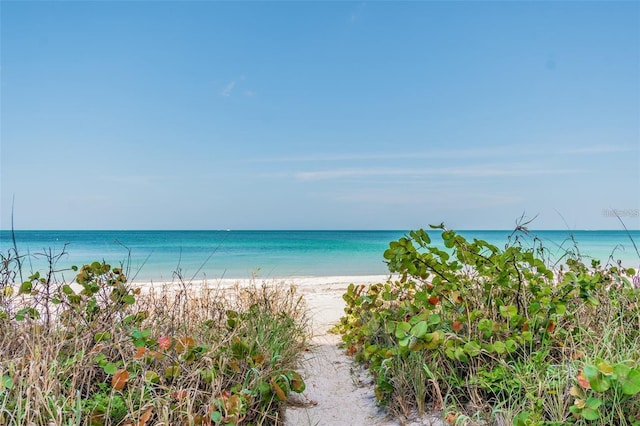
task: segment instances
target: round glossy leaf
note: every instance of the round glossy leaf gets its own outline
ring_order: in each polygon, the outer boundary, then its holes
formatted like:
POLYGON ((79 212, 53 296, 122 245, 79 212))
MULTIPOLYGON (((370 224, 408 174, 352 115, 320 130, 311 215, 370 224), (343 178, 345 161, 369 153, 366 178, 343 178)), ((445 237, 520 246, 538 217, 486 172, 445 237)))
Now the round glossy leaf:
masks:
POLYGON ((604 392, 609 389, 610 385, 609 381, 606 378, 595 366, 591 365, 587 365, 584 369, 584 374, 588 380, 591 387, 594 391, 599 392, 604 392))
POLYGON ((410 333, 411 335, 417 337, 415 338, 420 338, 424 337, 427 332, 429 328, 429 326, 426 321, 420 321, 412 327, 410 333))

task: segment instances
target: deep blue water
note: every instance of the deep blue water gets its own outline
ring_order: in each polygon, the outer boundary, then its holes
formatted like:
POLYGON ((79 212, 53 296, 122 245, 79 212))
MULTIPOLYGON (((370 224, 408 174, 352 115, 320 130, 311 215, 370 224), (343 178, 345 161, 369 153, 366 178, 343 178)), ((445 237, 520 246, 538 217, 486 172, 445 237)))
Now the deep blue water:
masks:
MULTIPOLYGON (((178 270, 186 279, 247 278, 255 274, 262 278, 278 278, 302 276, 361 275, 388 273, 382 254, 390 242, 404 235, 407 231, 14 231, 19 254, 24 255, 24 271, 43 270, 46 266, 42 253, 50 250, 54 253, 66 252, 57 263, 58 270, 98 260, 104 260, 112 265, 129 264, 131 271, 128 277, 138 280, 171 280, 173 273, 178 270)), ((530 231, 558 258, 566 249, 575 250, 574 239, 581 254, 607 262, 612 252, 614 259, 621 259, 626 266, 638 268, 640 260, 627 233, 623 231, 530 231)), ((464 237, 482 239, 503 247, 511 231, 459 231, 464 237)), ((0 230, 0 253, 6 255, 13 245, 10 231, 0 230)), ((630 231, 631 238, 640 246, 640 231, 630 231)), ((434 242, 440 242, 438 231, 428 231, 434 242)))

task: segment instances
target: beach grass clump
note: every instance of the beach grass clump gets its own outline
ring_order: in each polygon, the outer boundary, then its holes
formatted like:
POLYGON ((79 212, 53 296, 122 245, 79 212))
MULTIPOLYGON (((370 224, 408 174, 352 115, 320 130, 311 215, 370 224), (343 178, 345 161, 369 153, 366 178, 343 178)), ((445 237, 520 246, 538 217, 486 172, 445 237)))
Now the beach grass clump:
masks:
POLYGON ((385 282, 369 286, 351 285, 343 296, 346 302, 345 315, 335 330, 341 333, 346 351, 369 368, 376 380, 375 392, 378 400, 397 416, 405 418, 440 409, 447 424, 582 425, 640 425, 640 292, 635 271, 614 263, 604 266, 595 260, 587 267, 578 256, 567 255, 561 262, 551 260, 545 247, 522 228, 514 232, 504 250, 481 240, 469 241, 442 225, 438 227, 445 249, 434 245, 426 231, 420 230, 391 243, 384 256, 393 275, 385 282))
POLYGON ((122 269, 98 261, 75 269, 76 278, 70 284, 58 279, 53 269, 42 275, 37 273, 19 283, 16 257, 3 256, 0 287, 0 424, 17 425, 241 425, 281 425, 285 401, 291 392, 303 392, 305 384, 296 367, 299 354, 306 349, 308 332, 306 311, 302 299, 291 286, 254 283, 243 287, 197 286, 182 282, 142 290, 129 283, 122 269))

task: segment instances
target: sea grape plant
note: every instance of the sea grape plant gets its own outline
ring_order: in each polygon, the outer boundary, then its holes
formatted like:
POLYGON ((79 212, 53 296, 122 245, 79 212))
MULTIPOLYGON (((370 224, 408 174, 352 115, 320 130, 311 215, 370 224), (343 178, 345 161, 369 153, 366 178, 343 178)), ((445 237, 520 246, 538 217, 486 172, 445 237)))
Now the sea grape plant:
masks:
MULTIPOLYGON (((398 396, 398 366, 405 366, 412 353, 420 354, 429 392, 418 397, 417 406, 423 406, 422 398, 431 398, 434 405, 442 404, 442 395, 447 395, 462 406, 483 406, 515 398, 531 402, 520 418, 544 421, 543 398, 539 392, 508 378, 531 365, 564 364, 569 378, 580 357, 568 343, 580 338, 585 329, 580 319, 585 312, 598 316, 603 295, 624 294, 632 298, 621 298, 617 303, 629 314, 640 312, 637 304, 629 303, 638 292, 629 279, 636 271, 617 267, 602 268, 595 261, 589 269, 579 259, 569 257, 562 268, 552 268, 544 257, 544 248, 539 245, 527 246, 522 234, 514 233, 510 242, 502 249, 483 240, 469 240, 442 225, 432 227, 440 232, 443 244, 435 245, 425 230, 411 231, 408 235, 390 243, 384 254, 391 275, 387 281, 369 286, 350 285, 343 297, 346 303, 345 313, 335 331, 341 332, 346 352, 370 368, 376 379, 376 394, 382 405, 408 399, 398 396)), ((606 381, 619 376, 628 368, 626 391, 635 390, 634 367, 620 364, 617 376, 606 376, 606 381)), ((586 416, 577 408, 571 412, 586 416)), ((568 410, 560 416, 570 417, 568 410)))

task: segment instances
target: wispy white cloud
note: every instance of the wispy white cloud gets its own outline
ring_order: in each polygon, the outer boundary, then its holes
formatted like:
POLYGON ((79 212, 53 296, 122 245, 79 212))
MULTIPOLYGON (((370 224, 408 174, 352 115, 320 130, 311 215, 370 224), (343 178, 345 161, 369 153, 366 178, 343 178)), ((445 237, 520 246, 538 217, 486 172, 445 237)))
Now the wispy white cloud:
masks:
POLYGON ((569 169, 547 168, 529 164, 512 164, 506 165, 492 164, 463 167, 411 169, 402 167, 398 168, 353 168, 307 171, 295 173, 294 177, 299 180, 311 181, 350 178, 354 179, 367 177, 382 176, 388 177, 392 176, 403 177, 438 176, 473 178, 488 177, 527 176, 552 175, 574 174, 584 172, 579 169, 569 169))
POLYGON ((163 176, 155 175, 107 175, 99 177, 101 180, 114 184, 126 186, 147 186, 161 181, 165 181, 167 178, 163 176))
POLYGON ((361 18, 363 11, 366 6, 366 2, 359 2, 352 11, 349 18, 349 23, 353 23, 357 21, 361 18))
POLYGON ((529 158, 537 156, 561 155, 596 154, 631 152, 638 151, 637 148, 615 145, 599 145, 571 148, 566 148, 523 146, 515 144, 506 146, 492 146, 469 149, 460 149, 442 150, 438 149, 423 151, 399 152, 378 152, 308 155, 255 158, 246 161, 253 163, 327 162, 348 161, 385 160, 424 159, 462 159, 485 158, 503 158, 507 157, 522 158, 529 158))
POLYGON ((565 154, 595 154, 616 153, 640 151, 638 147, 632 148, 634 147, 611 145, 594 145, 592 146, 579 147, 573 148, 569 148, 559 151, 560 153, 565 154))
POLYGON ((231 94, 237 83, 234 79, 233 81, 229 82, 225 87, 220 93, 220 96, 227 97, 229 97, 231 94))
POLYGON ((228 82, 224 88, 220 91, 219 95, 223 97, 230 97, 236 93, 240 93, 242 96, 249 97, 255 96, 256 94, 255 90, 246 87, 245 81, 247 77, 243 74, 228 82))
POLYGON ((415 206, 419 204, 431 204, 434 200, 438 200, 438 207, 445 207, 445 205, 452 207, 459 207, 462 205, 472 205, 476 207, 491 207, 503 205, 517 204, 523 201, 524 197, 513 195, 508 195, 479 192, 470 193, 463 190, 458 190, 454 191, 448 190, 444 192, 437 190, 429 190, 422 193, 422 196, 417 197, 414 190, 404 192, 395 190, 391 191, 381 189, 375 190, 371 190, 352 192, 347 191, 331 194, 329 197, 332 201, 350 204, 370 203, 391 205, 404 204, 409 204, 415 206))

